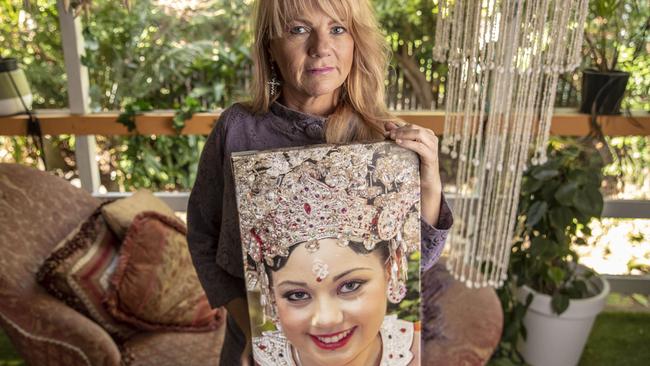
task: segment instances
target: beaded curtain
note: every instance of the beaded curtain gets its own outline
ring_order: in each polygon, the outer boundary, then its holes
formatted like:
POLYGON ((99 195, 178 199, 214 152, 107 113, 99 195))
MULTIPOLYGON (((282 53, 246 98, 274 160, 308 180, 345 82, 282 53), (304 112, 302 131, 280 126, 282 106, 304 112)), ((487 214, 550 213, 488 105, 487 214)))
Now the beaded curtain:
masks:
POLYGON ((580 63, 584 24, 587 14, 588 0, 481 0, 439 0, 433 56, 435 60, 448 63, 447 95, 444 131, 441 143, 441 153, 450 155, 457 165, 455 210, 456 222, 450 235, 448 270, 469 287, 501 286, 506 277, 517 212, 522 175, 528 164, 544 164, 558 78, 559 74, 574 70, 580 63))

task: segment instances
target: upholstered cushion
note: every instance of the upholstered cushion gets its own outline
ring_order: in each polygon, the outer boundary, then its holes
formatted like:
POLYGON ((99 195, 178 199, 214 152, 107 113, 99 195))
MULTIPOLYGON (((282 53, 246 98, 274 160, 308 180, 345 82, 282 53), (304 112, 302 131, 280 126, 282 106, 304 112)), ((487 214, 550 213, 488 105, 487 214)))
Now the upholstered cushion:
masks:
POLYGON ((445 259, 443 259, 426 272, 422 278, 423 324, 425 341, 422 354, 423 365, 450 366, 462 365, 473 366, 485 365, 489 360, 500 339, 503 323, 503 315, 501 305, 494 289, 490 288, 472 289, 466 287, 461 281, 455 280, 445 267, 445 259))
POLYGON ((154 332, 141 333, 131 338, 122 346, 122 363, 126 366, 162 366, 195 365, 199 366, 218 365, 226 327, 223 326, 216 330, 204 333, 154 332))
POLYGON ((145 330, 179 330, 200 331, 214 329, 220 325, 223 314, 218 310, 212 310, 201 287, 192 264, 185 236, 186 229, 183 223, 174 217, 166 216, 156 212, 147 211, 137 215, 127 233, 121 249, 118 267, 113 277, 107 301, 108 308, 112 315, 122 321, 127 322, 145 330))
POLYGON ((113 336, 123 339, 133 334, 135 330, 130 326, 116 322, 106 310, 103 304, 108 289, 110 277, 115 270, 118 258, 119 242, 104 220, 99 207, 88 219, 83 222, 56 246, 52 254, 45 261, 37 274, 37 280, 50 293, 78 311, 94 320, 113 336))
POLYGON ((162 201, 153 195, 149 190, 142 189, 137 191, 127 198, 118 200, 106 205, 102 207, 102 212, 110 227, 119 238, 123 239, 128 229, 136 215, 144 211, 154 211, 169 216, 174 216, 174 211, 162 201))

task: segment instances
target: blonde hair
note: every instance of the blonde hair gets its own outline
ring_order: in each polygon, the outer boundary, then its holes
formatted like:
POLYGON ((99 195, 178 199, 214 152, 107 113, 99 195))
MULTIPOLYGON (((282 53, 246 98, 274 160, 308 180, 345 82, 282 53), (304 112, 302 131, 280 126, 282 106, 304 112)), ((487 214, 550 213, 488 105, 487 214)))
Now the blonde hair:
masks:
POLYGON ((271 60, 269 50, 270 41, 283 35, 286 24, 299 15, 306 9, 319 9, 332 18, 346 25, 354 41, 354 52, 351 70, 343 85, 339 102, 335 110, 328 118, 325 131, 326 141, 332 143, 371 140, 383 138, 384 122, 401 123, 389 112, 385 102, 385 92, 384 79, 387 70, 390 50, 380 30, 370 4, 369 0, 257 0, 255 6, 254 25, 255 39, 252 52, 254 63, 251 109, 255 113, 266 113, 273 102, 278 98, 280 93, 271 96, 268 86, 271 76, 271 60))

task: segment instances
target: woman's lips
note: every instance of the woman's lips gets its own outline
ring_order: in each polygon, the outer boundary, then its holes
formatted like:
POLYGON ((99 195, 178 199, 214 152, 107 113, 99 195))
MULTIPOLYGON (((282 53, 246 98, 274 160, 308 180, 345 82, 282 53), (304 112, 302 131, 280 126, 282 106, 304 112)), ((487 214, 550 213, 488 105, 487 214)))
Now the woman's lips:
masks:
POLYGON ((312 74, 317 75, 326 74, 333 71, 335 69, 332 67, 324 67, 320 68, 316 68, 310 69, 308 71, 312 74))
POLYGON ((327 350, 333 350, 341 348, 345 346, 348 342, 356 329, 356 326, 352 328, 338 333, 331 334, 315 336, 310 334, 310 336, 313 341, 319 348, 327 350))

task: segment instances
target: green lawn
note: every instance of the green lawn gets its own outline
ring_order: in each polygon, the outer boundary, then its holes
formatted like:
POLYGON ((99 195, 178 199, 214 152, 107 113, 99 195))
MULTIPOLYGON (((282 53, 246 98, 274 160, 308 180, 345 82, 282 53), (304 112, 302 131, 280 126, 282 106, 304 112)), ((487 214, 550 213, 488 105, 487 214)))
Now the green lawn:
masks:
POLYGON ((580 366, 614 366, 618 365, 625 366, 643 366, 650 365, 650 313, 610 312, 606 312, 598 316, 595 323, 580 361, 580 366))

